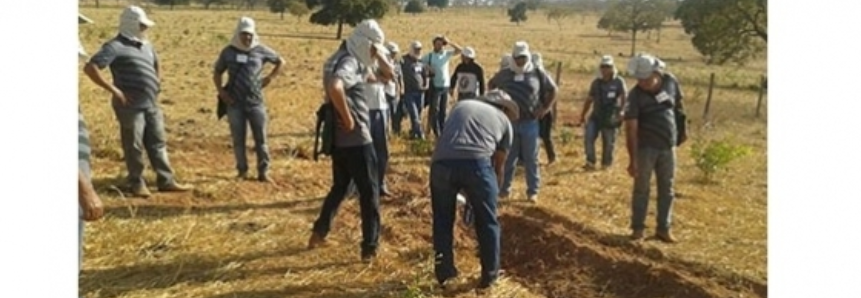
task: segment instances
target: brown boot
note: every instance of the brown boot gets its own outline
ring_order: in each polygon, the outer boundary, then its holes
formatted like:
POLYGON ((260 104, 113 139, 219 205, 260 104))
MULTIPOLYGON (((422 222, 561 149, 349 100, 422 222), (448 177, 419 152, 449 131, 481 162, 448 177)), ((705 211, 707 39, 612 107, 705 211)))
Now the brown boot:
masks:
POLYGON ((678 241, 676 239, 669 230, 666 231, 657 231, 655 235, 655 237, 661 241, 668 243, 674 243, 678 241))
POLYGON ((308 245, 308 249, 314 249, 320 247, 324 247, 328 245, 329 244, 325 237, 313 232, 309 240, 308 245))
POLYGON ((132 186, 131 189, 131 193, 133 197, 144 198, 148 198, 152 195, 151 194, 150 190, 143 184, 139 184, 141 185, 132 186))
POLYGON ((640 229, 636 229, 638 230, 634 230, 631 236, 631 240, 638 241, 638 240, 642 240, 644 237, 644 230, 640 229))
POLYGON ((176 183, 173 183, 159 187, 159 191, 162 192, 186 192, 192 190, 192 186, 176 183))

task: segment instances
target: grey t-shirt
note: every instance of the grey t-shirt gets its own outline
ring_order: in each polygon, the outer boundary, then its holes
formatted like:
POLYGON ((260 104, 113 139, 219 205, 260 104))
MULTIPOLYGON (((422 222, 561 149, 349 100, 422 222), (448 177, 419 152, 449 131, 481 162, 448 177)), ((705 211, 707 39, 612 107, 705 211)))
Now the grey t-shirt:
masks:
POLYGON ((510 69, 506 68, 498 72, 489 82, 489 84, 503 90, 510 95, 513 100, 518 103, 520 111, 520 120, 535 120, 533 114, 536 109, 541 106, 542 99, 540 95, 549 92, 554 92, 558 89, 556 85, 544 72, 540 72, 537 68, 530 72, 521 74, 516 73, 510 69))
POLYGON ((676 146, 677 130, 675 120, 674 107, 681 107, 682 93, 677 79, 671 74, 667 73, 663 77, 661 89, 657 94, 653 94, 636 87, 632 88, 628 96, 624 116, 625 120, 637 119, 637 129, 638 147, 642 148, 646 147, 661 150, 670 149, 676 146))
POLYGON ((490 158, 495 151, 507 151, 511 146, 513 135, 511 124, 506 115, 499 109, 487 103, 477 100, 464 100, 456 103, 452 109, 445 123, 445 129, 438 140, 433 154, 432 161, 446 160, 483 159, 490 158))
MULTIPOLYGON (((347 104, 355 124, 354 129, 350 131, 345 131, 340 128, 341 122, 340 117, 335 117, 336 125, 334 143, 335 147, 352 147, 366 145, 372 143, 370 132, 369 110, 366 97, 365 90, 368 84, 365 79, 366 77, 367 67, 360 64, 358 60, 347 52, 346 47, 344 44, 324 63, 323 84, 324 89, 328 90, 328 83, 336 78, 342 80, 347 98, 347 104)), ((327 101, 331 101, 331 97, 327 95, 327 101)))
POLYGON ((240 104, 251 106, 261 104, 263 100, 262 84, 261 73, 263 69, 264 63, 277 63, 280 59, 280 55, 270 48, 264 45, 259 45, 246 52, 242 51, 232 46, 225 47, 221 52, 215 66, 216 73, 222 73, 227 70, 229 76, 226 88, 235 101, 240 104))
POLYGON ((90 61, 100 69, 109 67, 113 78, 113 85, 125 94, 129 102, 127 106, 122 106, 116 98, 112 98, 112 104, 115 109, 148 109, 156 106, 157 97, 161 90, 160 85, 158 61, 158 56, 151 43, 134 41, 119 35, 103 45, 98 52, 91 57, 90 61))
POLYGON ((597 120, 600 116, 605 115, 605 109, 615 107, 619 107, 619 97, 621 97, 623 93, 628 91, 623 77, 617 76, 606 82, 601 78, 596 78, 590 86, 589 95, 593 100, 591 118, 597 120))
POLYGON ((410 55, 404 55, 402 64, 401 65, 404 87, 404 92, 423 92, 422 88, 425 80, 428 76, 429 70, 428 66, 419 60, 414 58, 410 55))

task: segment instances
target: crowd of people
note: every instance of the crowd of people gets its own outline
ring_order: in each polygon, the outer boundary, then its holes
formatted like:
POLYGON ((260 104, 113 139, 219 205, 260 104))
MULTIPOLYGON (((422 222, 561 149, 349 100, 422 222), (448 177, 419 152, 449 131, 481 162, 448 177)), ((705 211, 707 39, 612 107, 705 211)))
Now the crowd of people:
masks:
MULTIPOLYGON (((501 57, 499 68, 488 71, 476 61, 476 49, 459 45, 443 35, 432 38, 432 50, 424 55, 421 41, 412 41, 404 54, 396 43, 386 40, 382 27, 374 20, 364 20, 353 31, 323 63, 324 102, 318 110, 318 152, 331 158, 332 184, 311 231, 308 245, 311 249, 329 244, 327 236, 340 205, 353 191, 358 194, 363 239, 360 245, 360 259, 370 261, 377 255, 381 227, 380 198, 391 194, 386 182, 389 137, 401 134, 403 118, 409 118, 408 139, 425 139, 432 132, 434 144, 429 177, 433 219, 433 243, 436 279, 442 286, 458 275, 453 254, 453 231, 458 205, 462 201, 464 218, 475 228, 482 270, 477 290, 491 289, 500 275, 500 229, 497 219, 497 202, 510 196, 515 169, 521 164, 525 170, 527 200, 537 202, 540 188, 539 141, 544 143, 549 163, 558 160, 550 136, 556 114, 558 85, 545 71, 541 56, 524 41, 514 42, 510 53, 501 57), (449 64, 458 54, 462 60, 450 73, 449 64), (422 110, 427 108, 427 126, 422 128, 422 110)), ((611 55, 600 58, 597 76, 592 82, 577 124, 585 126, 586 170, 596 170, 595 141, 600 133, 603 142, 601 164, 604 169, 612 166, 615 137, 624 129, 629 160, 627 171, 633 179, 631 223, 632 239, 643 239, 652 173, 656 176, 658 195, 656 238, 668 242, 677 241, 670 232, 675 165, 675 150, 686 138, 681 86, 659 58, 644 53, 631 58, 627 71, 638 80, 629 90, 611 55)), ((86 60, 85 75, 110 94, 117 121, 127 170, 127 190, 136 197, 151 196, 143 179, 144 151, 157 175, 158 191, 188 191, 193 187, 178 183, 168 159, 163 114, 156 100, 160 92, 159 58, 145 32, 155 24, 139 6, 129 6, 121 12, 118 32, 91 57, 80 47, 79 56, 86 60), (109 67, 113 79, 110 83, 99 72, 109 67)), ((253 18, 241 17, 231 40, 217 55, 212 77, 218 104, 218 117, 228 116, 238 179, 247 179, 249 168, 244 147, 248 125, 251 129, 257 156, 257 181, 272 182, 267 141, 267 114, 263 90, 281 74, 286 59, 261 41, 253 18), (263 72, 266 63, 274 66, 264 77, 263 72)), ((90 143, 83 116, 79 114, 80 210, 82 220, 97 220, 103 213, 102 203, 90 182, 90 143)), ((93 21, 79 15, 80 24, 93 21)))

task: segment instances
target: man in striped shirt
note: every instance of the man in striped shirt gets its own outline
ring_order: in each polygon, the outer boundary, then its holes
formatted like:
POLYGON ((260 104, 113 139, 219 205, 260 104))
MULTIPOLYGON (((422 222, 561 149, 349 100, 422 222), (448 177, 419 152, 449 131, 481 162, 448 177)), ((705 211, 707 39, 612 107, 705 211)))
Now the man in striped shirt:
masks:
POLYGON ((85 73, 96 84, 112 94, 112 105, 120 125, 121 141, 128 173, 127 181, 133 195, 139 197, 149 197, 150 193, 143 178, 144 162, 143 155, 145 150, 157 175, 157 184, 159 191, 190 191, 190 186, 179 184, 174 178, 174 172, 169 162, 167 150, 163 112, 156 102, 160 89, 159 61, 152 44, 146 39, 145 31, 154 25, 141 7, 129 6, 121 13, 119 35, 105 43, 84 68, 85 73), (98 71, 109 66, 113 77, 113 84, 108 83, 98 71))
POLYGON ((512 147, 506 160, 503 183, 500 190, 500 197, 504 198, 509 195, 516 163, 522 157, 526 169, 527 199, 533 202, 537 201, 540 182, 540 176, 538 164, 539 120, 545 116, 551 110, 555 100, 555 95, 557 88, 554 82, 547 76, 545 72, 533 64, 528 44, 523 41, 519 41, 514 44, 511 62, 507 68, 500 70, 488 83, 490 89, 502 89, 519 105, 520 117, 512 123, 514 134, 512 147))
POLYGON ((628 168, 629 175, 634 178, 632 198, 632 214, 631 219, 632 239, 637 240, 644 238, 645 222, 649 200, 650 182, 653 172, 656 178, 658 196, 657 209, 657 225, 656 238, 665 242, 676 242, 670 231, 671 215, 674 198, 674 174, 676 166, 676 147, 679 143, 677 137, 676 112, 681 112, 683 95, 678 81, 675 76, 665 71, 663 62, 650 55, 638 55, 629 62, 628 69, 637 79, 637 85, 629 91, 625 111, 623 115, 630 161, 628 168))

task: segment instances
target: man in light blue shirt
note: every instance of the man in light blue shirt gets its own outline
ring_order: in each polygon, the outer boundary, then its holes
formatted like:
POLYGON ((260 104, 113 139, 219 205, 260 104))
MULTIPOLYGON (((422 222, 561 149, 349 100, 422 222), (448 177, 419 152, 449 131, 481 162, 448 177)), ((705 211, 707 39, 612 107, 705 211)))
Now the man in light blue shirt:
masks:
POLYGON ((430 108, 428 115, 432 131, 437 137, 441 135, 441 131, 446 117, 446 110, 450 84, 449 79, 450 75, 449 70, 449 62, 451 58, 461 54, 462 48, 458 45, 449 41, 447 37, 438 34, 433 40, 433 51, 423 57, 422 62, 431 67, 431 91, 428 97, 430 108), (452 46, 453 50, 445 50, 444 47, 448 45, 452 46))

